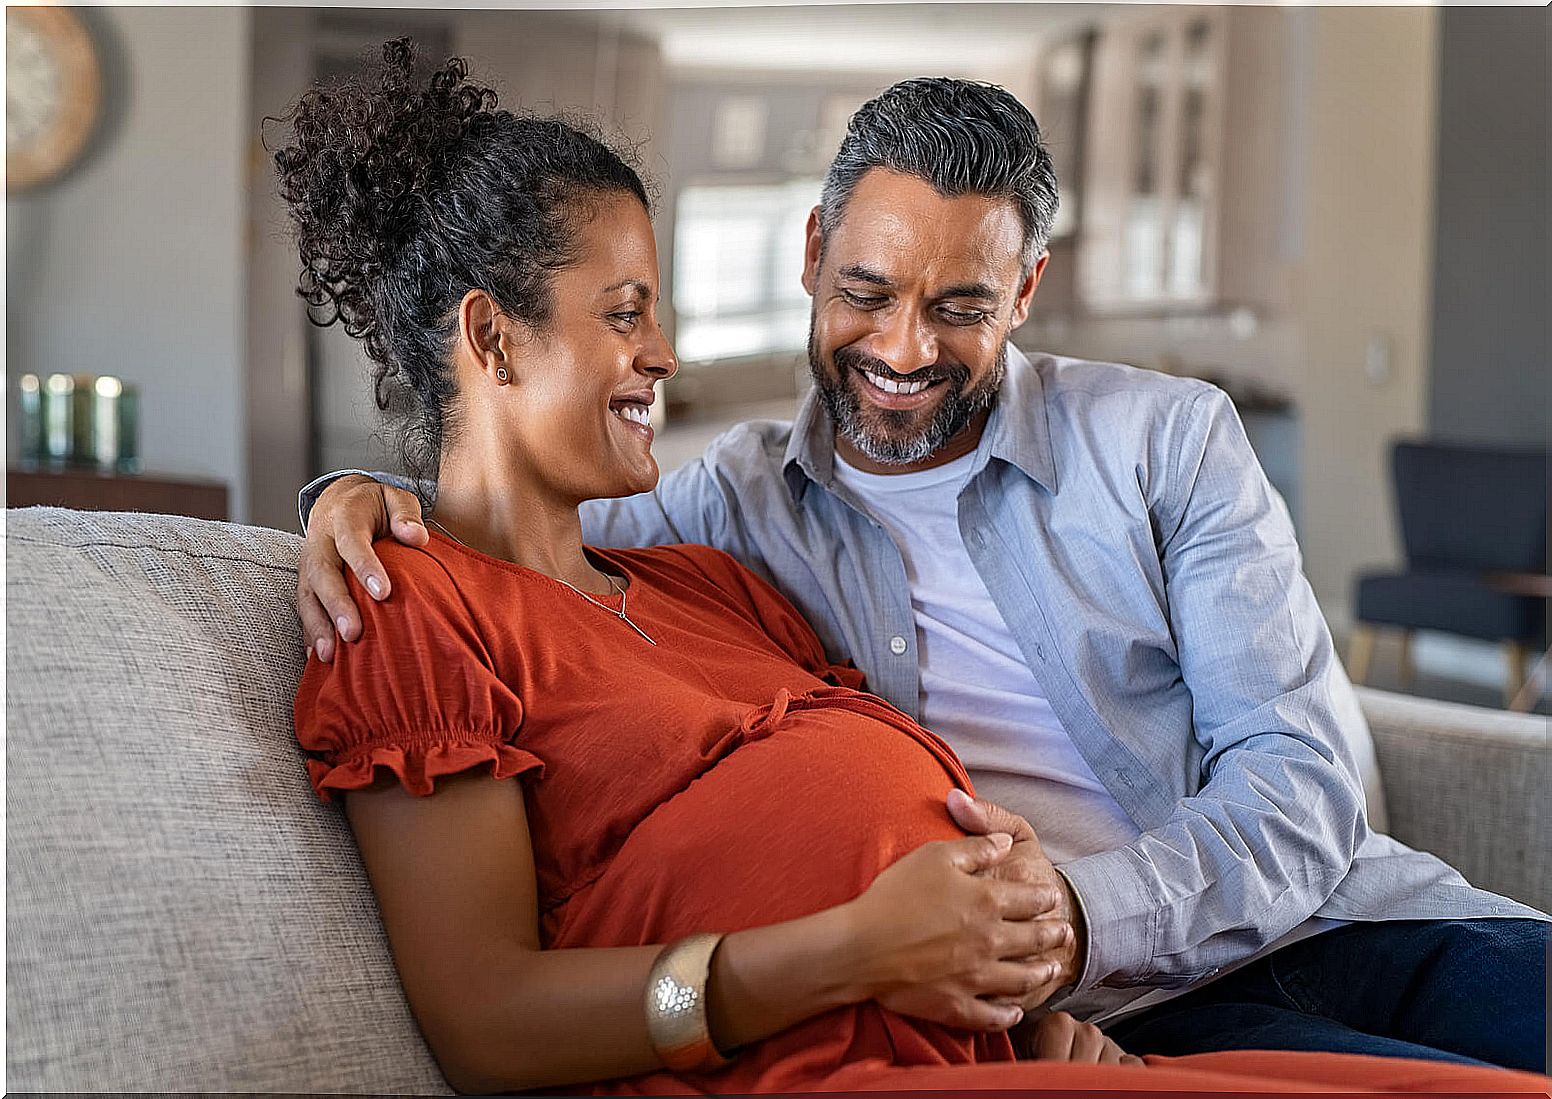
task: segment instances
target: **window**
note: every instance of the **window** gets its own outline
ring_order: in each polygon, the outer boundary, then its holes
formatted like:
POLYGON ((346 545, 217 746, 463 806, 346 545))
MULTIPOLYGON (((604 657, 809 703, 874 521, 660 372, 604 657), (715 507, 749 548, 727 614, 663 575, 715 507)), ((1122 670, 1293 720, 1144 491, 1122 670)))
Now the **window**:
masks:
POLYGON ((675 219, 673 300, 678 321, 676 340, 679 356, 687 362, 704 362, 802 350, 807 336, 809 302, 801 284, 806 220, 819 195, 822 180, 811 178, 780 183, 688 186, 679 193, 675 219))

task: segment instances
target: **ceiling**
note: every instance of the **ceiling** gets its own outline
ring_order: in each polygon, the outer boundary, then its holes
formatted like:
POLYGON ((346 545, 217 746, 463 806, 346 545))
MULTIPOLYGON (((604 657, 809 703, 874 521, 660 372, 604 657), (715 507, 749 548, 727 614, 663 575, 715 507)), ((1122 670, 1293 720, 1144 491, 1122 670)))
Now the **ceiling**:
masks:
POLYGON ((821 71, 944 71, 1028 64, 1039 41, 1091 22, 1097 5, 1021 3, 850 4, 806 5, 778 3, 694 8, 643 6, 604 17, 659 40, 667 63, 674 68, 821 71))

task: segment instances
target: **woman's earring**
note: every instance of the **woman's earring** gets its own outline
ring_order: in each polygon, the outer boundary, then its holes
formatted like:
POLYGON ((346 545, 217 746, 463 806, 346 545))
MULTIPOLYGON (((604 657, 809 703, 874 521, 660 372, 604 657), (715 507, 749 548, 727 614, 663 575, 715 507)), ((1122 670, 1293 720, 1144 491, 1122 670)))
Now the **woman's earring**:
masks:
POLYGON ((498 384, 505 385, 509 380, 509 373, 505 367, 497 367, 495 374, 498 384))

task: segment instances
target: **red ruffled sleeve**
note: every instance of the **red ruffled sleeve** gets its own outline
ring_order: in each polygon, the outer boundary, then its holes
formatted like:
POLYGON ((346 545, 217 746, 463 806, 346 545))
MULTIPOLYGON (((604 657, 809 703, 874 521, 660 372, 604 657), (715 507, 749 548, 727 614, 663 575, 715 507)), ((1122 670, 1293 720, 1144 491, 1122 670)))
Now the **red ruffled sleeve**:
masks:
POLYGON ((380 603, 370 598, 352 576, 347 579, 365 628, 358 642, 338 644, 333 661, 326 665, 310 655, 295 703, 295 727, 314 789, 325 802, 335 800, 340 792, 368 787, 384 772, 391 773, 407 791, 419 797, 433 793, 436 778, 484 767, 495 780, 543 772, 544 761, 515 743, 523 723, 524 703, 492 666, 478 629, 476 613, 464 599, 452 574, 430 553, 385 540, 375 548, 395 581, 389 599, 380 603))

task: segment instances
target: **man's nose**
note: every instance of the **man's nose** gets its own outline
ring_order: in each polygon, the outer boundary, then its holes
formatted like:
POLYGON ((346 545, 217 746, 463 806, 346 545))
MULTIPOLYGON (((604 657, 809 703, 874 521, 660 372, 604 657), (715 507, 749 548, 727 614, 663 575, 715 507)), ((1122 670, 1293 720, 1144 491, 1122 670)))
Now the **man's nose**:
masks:
POLYGON ((883 326, 872 341, 869 352, 899 374, 911 374, 936 362, 938 357, 937 339, 931 325, 916 311, 896 308, 884 321, 883 326))

